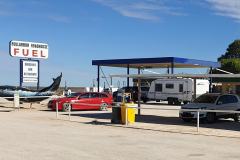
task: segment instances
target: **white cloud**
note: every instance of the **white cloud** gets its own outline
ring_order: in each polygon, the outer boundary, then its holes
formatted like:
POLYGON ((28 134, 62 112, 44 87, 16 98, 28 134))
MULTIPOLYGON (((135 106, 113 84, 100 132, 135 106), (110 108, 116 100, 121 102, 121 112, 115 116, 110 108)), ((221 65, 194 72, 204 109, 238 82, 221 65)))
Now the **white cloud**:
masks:
POLYGON ((163 0, 116 0, 94 0, 94 1, 111 8, 122 15, 128 17, 146 20, 153 20, 151 21, 159 20, 162 14, 172 15, 179 16, 186 15, 178 11, 178 9, 173 7, 166 4, 167 1, 163 0))
POLYGON ((229 17, 234 19, 238 21, 240 21, 240 0, 205 0, 210 4, 211 4, 213 8, 216 12, 217 16, 218 15, 229 17))
POLYGON ((70 22, 70 18, 66 16, 60 15, 58 13, 54 13, 51 11, 43 13, 42 12, 41 8, 45 8, 48 7, 49 4, 45 2, 37 0, 31 0, 18 2, 0 0, 0 16, 3 17, 15 17, 34 18, 38 18, 47 19, 55 22, 64 23, 68 23, 70 22), (19 5, 22 5, 24 9, 21 9, 20 11, 19 5), (34 7, 36 11, 32 12, 32 10, 34 7))

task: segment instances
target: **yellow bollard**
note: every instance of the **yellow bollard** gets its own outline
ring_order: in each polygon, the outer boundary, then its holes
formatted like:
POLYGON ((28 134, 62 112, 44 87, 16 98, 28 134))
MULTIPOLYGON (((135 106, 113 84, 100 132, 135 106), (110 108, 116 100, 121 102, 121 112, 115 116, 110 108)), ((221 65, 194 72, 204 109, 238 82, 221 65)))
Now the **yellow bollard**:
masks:
POLYGON ((121 108, 121 118, 122 124, 127 124, 125 125, 130 124, 131 124, 135 122, 135 118, 136 110, 135 108, 127 108, 130 107, 137 107, 137 105, 133 103, 122 103, 121 108))

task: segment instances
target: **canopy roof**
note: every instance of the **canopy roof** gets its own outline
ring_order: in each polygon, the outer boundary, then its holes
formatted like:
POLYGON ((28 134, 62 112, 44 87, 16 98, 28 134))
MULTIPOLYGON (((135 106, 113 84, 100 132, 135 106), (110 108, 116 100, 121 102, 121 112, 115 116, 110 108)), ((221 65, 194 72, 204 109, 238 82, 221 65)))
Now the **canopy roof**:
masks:
POLYGON ((213 67, 211 68, 216 68, 220 67, 220 63, 216 62, 201 60, 191 59, 175 57, 159 57, 157 58, 143 58, 123 59, 119 59, 99 60, 92 60, 92 65, 102 66, 115 67, 128 67, 129 65, 129 68, 166 68, 170 67, 177 68, 208 68, 213 67))
POLYGON ((110 77, 116 77, 123 78, 127 77, 132 78, 138 78, 143 79, 150 78, 154 79, 163 78, 224 78, 233 79, 240 78, 240 74, 129 74, 131 75, 125 74, 119 74, 117 75, 110 75, 110 77))

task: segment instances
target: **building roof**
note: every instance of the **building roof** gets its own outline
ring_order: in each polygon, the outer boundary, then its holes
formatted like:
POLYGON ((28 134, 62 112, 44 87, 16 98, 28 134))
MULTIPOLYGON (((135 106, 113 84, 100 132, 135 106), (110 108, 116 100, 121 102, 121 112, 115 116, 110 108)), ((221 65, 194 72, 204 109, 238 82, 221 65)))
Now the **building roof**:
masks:
POLYGON ((159 57, 155 58, 143 58, 123 59, 118 59, 98 60, 92 60, 92 65, 104 66, 115 67, 128 67, 128 64, 130 68, 166 68, 171 67, 172 63, 174 68, 208 68, 212 67, 213 68, 217 68, 221 66, 220 63, 216 62, 201 60, 191 59, 175 57, 159 57))

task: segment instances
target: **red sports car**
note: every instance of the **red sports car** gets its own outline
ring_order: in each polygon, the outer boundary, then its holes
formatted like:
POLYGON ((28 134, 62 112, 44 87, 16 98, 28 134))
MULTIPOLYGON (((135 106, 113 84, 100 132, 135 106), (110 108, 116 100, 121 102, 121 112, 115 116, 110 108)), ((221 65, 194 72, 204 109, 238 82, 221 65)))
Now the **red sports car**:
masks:
POLYGON ((111 107, 111 106, 113 102, 112 95, 108 94, 108 93, 90 92, 86 92, 81 94, 77 97, 71 98, 64 98, 56 101, 54 107, 52 107, 52 111, 56 109, 56 102, 58 102, 58 109, 64 111, 68 111, 69 105, 70 102, 71 104, 71 110, 104 110, 107 108, 111 107))

